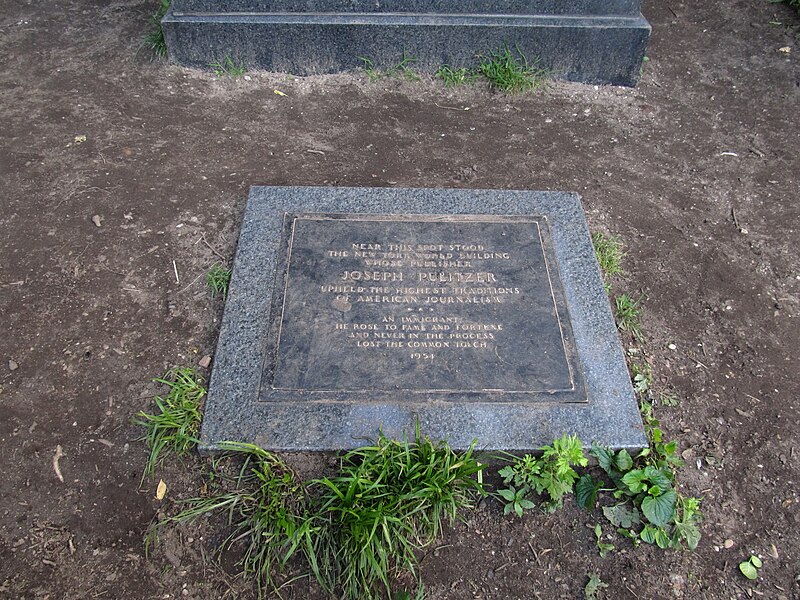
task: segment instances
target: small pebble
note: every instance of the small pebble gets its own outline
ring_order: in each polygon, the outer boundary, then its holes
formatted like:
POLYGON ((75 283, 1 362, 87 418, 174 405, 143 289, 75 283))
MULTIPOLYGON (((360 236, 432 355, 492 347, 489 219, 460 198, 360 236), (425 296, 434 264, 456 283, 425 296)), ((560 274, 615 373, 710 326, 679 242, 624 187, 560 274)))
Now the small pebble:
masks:
POLYGON ((102 217, 99 215, 95 215, 92 217, 92 221, 97 227, 101 227, 102 223, 102 217))
POLYGON ((198 365, 202 368, 208 368, 211 363, 211 357, 210 355, 206 355, 198 361, 198 365))
POLYGON ((15 361, 13 360, 9 360, 8 363, 8 367, 10 371, 14 371, 18 369, 19 368, 19 364, 15 361))
POLYGON ((727 549, 729 549, 733 547, 734 545, 734 541, 731 539, 726 539, 724 542, 724 547, 727 549))

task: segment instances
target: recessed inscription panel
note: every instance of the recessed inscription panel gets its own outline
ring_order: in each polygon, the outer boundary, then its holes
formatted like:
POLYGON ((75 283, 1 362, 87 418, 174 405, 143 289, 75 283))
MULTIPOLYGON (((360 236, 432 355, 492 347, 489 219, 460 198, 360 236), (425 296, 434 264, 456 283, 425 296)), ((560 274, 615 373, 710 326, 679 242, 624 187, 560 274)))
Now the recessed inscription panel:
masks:
POLYGON ((539 217, 433 216, 286 214, 283 254, 272 310, 269 353, 262 380, 261 400, 309 399, 331 401, 353 399, 386 398, 388 393, 401 392, 410 398, 422 393, 429 399, 478 399, 492 401, 586 401, 583 382, 573 347, 571 331, 555 263, 551 255, 547 220, 539 217))

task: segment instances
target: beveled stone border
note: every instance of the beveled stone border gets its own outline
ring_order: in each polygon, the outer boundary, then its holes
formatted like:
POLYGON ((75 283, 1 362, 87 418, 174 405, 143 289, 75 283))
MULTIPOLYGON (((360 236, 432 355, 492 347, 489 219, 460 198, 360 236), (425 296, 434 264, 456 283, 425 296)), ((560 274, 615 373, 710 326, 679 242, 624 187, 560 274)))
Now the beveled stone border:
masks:
POLYGON ((239 238, 233 274, 217 347, 201 435, 201 452, 214 452, 215 444, 226 440, 251 442, 271 450, 294 451, 350 449, 382 432, 395 439, 412 432, 418 419, 423 432, 434 439, 446 439, 454 448, 466 448, 476 438, 480 448, 525 451, 535 449, 566 433, 575 433, 583 440, 617 448, 637 449, 647 444, 639 410, 578 195, 564 192, 489 190, 304 187, 251 187, 239 238), (310 406, 295 402, 258 402, 261 373, 264 362, 279 241, 285 212, 356 213, 533 215, 548 217, 553 248, 558 263, 578 354, 584 372, 589 400, 586 404, 533 404, 527 403, 411 404, 400 398, 392 402, 314 404, 310 406))

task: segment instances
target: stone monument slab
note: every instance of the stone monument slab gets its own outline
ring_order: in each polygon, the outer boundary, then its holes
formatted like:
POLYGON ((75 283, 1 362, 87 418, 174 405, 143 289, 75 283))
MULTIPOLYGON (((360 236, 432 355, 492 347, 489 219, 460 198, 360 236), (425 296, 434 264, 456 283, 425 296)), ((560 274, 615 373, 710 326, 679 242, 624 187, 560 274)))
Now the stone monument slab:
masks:
POLYGON ((513 0, 501 2, 482 0, 175 0, 162 22, 170 60, 183 65, 204 68, 227 57, 247 66, 301 75, 339 72, 364 67, 360 57, 368 58, 378 70, 394 67, 404 54, 415 58, 414 69, 432 73, 440 66, 474 67, 477 55, 506 48, 516 48, 554 73, 554 77, 589 83, 633 85, 637 82, 651 28, 640 12, 641 0, 513 0))
POLYGON ((640 416, 577 195, 551 192, 402 189, 254 187, 248 201, 215 360, 202 431, 202 449, 211 452, 219 441, 248 441, 272 450, 334 450, 355 447, 381 430, 399 438, 419 421, 426 434, 464 448, 475 438, 483 448, 530 451, 565 433, 577 433, 582 439, 616 447, 637 448, 646 444, 640 416))

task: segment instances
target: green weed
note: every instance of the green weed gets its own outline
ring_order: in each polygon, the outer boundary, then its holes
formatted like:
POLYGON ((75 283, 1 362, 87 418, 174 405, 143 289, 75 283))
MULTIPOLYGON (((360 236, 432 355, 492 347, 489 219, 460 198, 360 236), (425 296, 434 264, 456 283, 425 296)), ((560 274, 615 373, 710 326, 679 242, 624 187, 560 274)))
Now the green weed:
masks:
POLYGON ((374 82, 384 77, 402 78, 411 81, 419 81, 420 77, 416 71, 411 67, 418 60, 410 55, 404 50, 401 59, 399 63, 383 71, 376 68, 373 61, 366 57, 357 57, 363 64, 362 69, 367 76, 370 82, 374 82))
POLYGON ((624 448, 616 452, 593 443, 590 452, 611 483, 602 479, 595 481, 589 473, 582 476, 576 485, 575 490, 577 503, 586 508, 595 508, 599 492, 610 492, 617 503, 602 509, 604 516, 617 528, 617 532, 638 544, 640 541, 666 548, 678 549, 685 546, 692 550, 696 548, 701 537, 699 523, 702 517, 699 499, 684 496, 675 489, 675 469, 682 466, 683 462, 679 456, 677 441, 665 442, 659 421, 653 416, 652 404, 642 401, 641 410, 649 445, 638 453, 634 459, 624 448))
POLYGON ((585 600, 600 600, 604 595, 603 589, 608 588, 608 583, 603 582, 598 574, 594 573, 589 574, 589 580, 584 589, 585 600))
POLYGON ((410 55, 409 56, 405 50, 403 50, 401 61, 396 65, 386 70, 386 75, 391 77, 404 78, 410 81, 419 81, 420 77, 414 70, 411 65, 418 61, 416 58, 410 55))
POLYGON ((481 475, 483 467, 474 457, 472 447, 465 453, 456 453, 443 443, 436 444, 421 436, 417 426, 414 440, 393 441, 381 435, 375 444, 349 452, 343 457, 340 472, 337 476, 312 482, 321 503, 316 518, 312 569, 324 587, 330 591, 340 588, 342 597, 349 599, 378 598, 380 586, 390 595, 390 579, 404 571, 416 576, 417 552, 439 536, 444 521, 453 521, 465 509, 469 508, 477 494, 483 494, 481 475))
POLYGON ((758 571, 763 565, 761 559, 755 555, 751 555, 748 559, 738 564, 740 570, 744 576, 751 580, 756 580, 758 577, 758 571))
POLYGON ((622 250, 622 244, 620 240, 617 236, 609 235, 599 232, 592 233, 592 241, 596 257, 604 277, 608 278, 622 273, 622 261, 624 254, 622 250))
POLYGON ((639 75, 640 79, 643 75, 646 65, 650 62, 650 58, 647 56, 643 56, 641 65, 640 66, 639 75))
POLYGON ((254 445, 242 443, 222 442, 219 449, 243 459, 242 466, 234 476, 219 475, 219 491, 207 497, 195 498, 183 501, 190 506, 174 516, 160 522, 148 533, 147 545, 156 540, 159 529, 168 523, 183 523, 211 513, 227 514, 228 524, 233 530, 220 545, 220 549, 228 549, 236 543, 244 542, 245 550, 241 563, 243 574, 256 578, 259 599, 274 585, 274 576, 282 571, 289 560, 299 552, 312 557, 308 552, 312 546, 312 540, 316 533, 308 516, 308 503, 305 489, 293 472, 280 458, 254 445))
MULTIPOLYGON (((677 446, 675 442, 663 443, 660 429, 652 428, 652 446, 641 451, 635 461, 625 449, 616 452, 593 444, 590 453, 611 481, 613 497, 620 502, 603 508, 603 513, 611 523, 630 536, 637 535, 640 540, 650 544, 655 544, 662 548, 680 548, 685 544, 691 551, 696 548, 701 536, 698 524, 701 517, 699 499, 684 496, 674 489, 675 475, 673 468, 682 464, 677 455, 677 446)), ((604 483, 595 481, 586 473, 576 485, 576 496, 579 504, 587 508, 593 508, 597 500, 597 492, 604 483)))
POLYGON ((526 455, 521 458, 512 458, 511 463, 499 471, 504 483, 509 488, 498 490, 498 494, 505 502, 504 511, 506 515, 513 510, 521 517, 523 509, 533 508, 534 504, 527 498, 532 490, 539 494, 546 494, 548 499, 542 505, 547 511, 553 511, 562 505, 564 496, 572 491, 574 483, 578 476, 572 465, 585 466, 589 463, 583 453, 581 441, 575 436, 566 435, 554 441, 552 446, 544 446, 540 457, 526 455))
POLYGON ((498 490, 498 494, 502 499, 506 501, 504 508, 504 515, 510 514, 513 510, 520 518, 523 514, 523 511, 535 508, 536 504, 527 498, 530 492, 530 488, 523 485, 517 489, 514 485, 510 485, 512 481, 504 481, 508 488, 498 490))
POLYGON ((641 398, 649 398, 653 382, 652 370, 648 362, 638 363, 640 362, 632 363, 631 364, 631 370, 633 375, 632 379, 634 390, 639 396, 641 398))
POLYGON ((530 63, 518 47, 515 54, 507 47, 502 50, 493 51, 479 57, 480 61, 477 71, 487 79, 491 88, 511 94, 525 92, 533 92, 545 86, 550 76, 550 72, 546 69, 539 67, 537 60, 530 63))
POLYGON ((364 57, 357 57, 363 64, 362 69, 370 82, 375 82, 379 80, 383 75, 381 71, 375 68, 374 63, 371 59, 364 57))
POLYGON ((464 67, 460 68, 454 68, 447 65, 442 65, 436 70, 435 77, 443 82, 446 87, 454 87, 474 83, 478 76, 473 70, 464 67))
POLYGON ((640 318, 641 312, 640 303, 640 299, 635 300, 627 294, 622 294, 614 298, 617 321, 617 325, 619 329, 632 335, 634 339, 640 342, 645 340, 640 324, 640 318))
POLYGON ((603 532, 600 524, 595 524, 594 528, 594 532, 596 540, 596 545, 600 557, 603 558, 611 552, 615 550, 615 545, 603 541, 603 532))
POLYGON ((231 57, 227 56, 220 60, 215 62, 209 63, 209 66, 217 76, 227 76, 233 78, 237 78, 243 76, 246 72, 246 68, 243 62, 234 61, 231 57))
POLYGON ((142 46, 151 50, 156 58, 163 59, 167 53, 167 49, 162 26, 161 21, 169 9, 172 0, 160 0, 159 8, 151 17, 151 30, 145 36, 142 42, 142 46))
POLYGON ((205 278, 207 285, 212 289, 212 296, 221 295, 223 299, 227 299, 228 290, 231 277, 231 271, 218 263, 215 263, 206 274, 205 278))
POLYGON ((658 400, 661 405, 666 406, 673 407, 677 406, 680 402, 680 398, 675 392, 671 390, 661 391, 658 395, 658 400))
MULTIPOLYGON (((251 444, 224 442, 218 446, 229 455, 215 461, 208 484, 215 491, 183 502, 189 507, 153 526, 146 537, 146 551, 157 538, 160 528, 169 523, 183 523, 213 513, 225 514, 232 531, 220 546, 226 550, 241 542, 245 549, 241 564, 243 573, 257 579, 259 597, 275 585, 275 578, 293 557, 302 556, 323 589, 345 600, 391 597, 391 582, 406 573, 416 578, 420 551, 440 536, 445 523, 460 517, 479 495, 485 495, 482 478, 483 467, 473 455, 474 442, 464 454, 452 451, 446 443, 434 443, 421 435, 417 425, 414 440, 393 441, 381 434, 374 444, 344 454, 338 474, 303 484, 281 459, 251 444), (242 465, 231 474, 219 465, 232 454, 242 459, 242 465)), ((615 451, 592 444, 591 452, 610 483, 586 473, 580 478, 573 467, 588 465, 578 436, 565 436, 544 447, 541 457, 516 458, 499 472, 508 487, 497 493, 506 503, 506 511, 520 514, 536 505, 526 497, 533 492, 546 496, 545 508, 555 509, 574 488, 577 504, 588 509, 596 507, 600 492, 610 494, 616 503, 603 502, 602 513, 621 535, 630 539, 634 545, 644 542, 664 548, 696 547, 699 541, 700 500, 679 494, 674 487, 674 468, 681 464, 675 442, 664 443, 658 421, 645 409, 645 421, 651 444, 634 458, 625 450, 615 451)), ((616 549, 598 523, 594 528, 595 543, 601 557, 616 549)), ((597 594, 605 587, 598 578, 587 589, 597 594)), ((418 580, 415 599, 424 598, 424 589, 418 580)), ((409 599, 412 593, 400 590, 395 597, 409 599)))
POLYGON ((162 463, 167 454, 173 453, 179 456, 185 455, 196 446, 202 416, 200 410, 201 401, 206 392, 202 377, 189 367, 171 369, 163 378, 153 380, 169 387, 169 392, 165 397, 155 396, 156 412, 152 414, 141 412, 137 415, 136 423, 146 428, 142 439, 146 442, 149 452, 142 479, 153 473, 156 466, 162 463))

